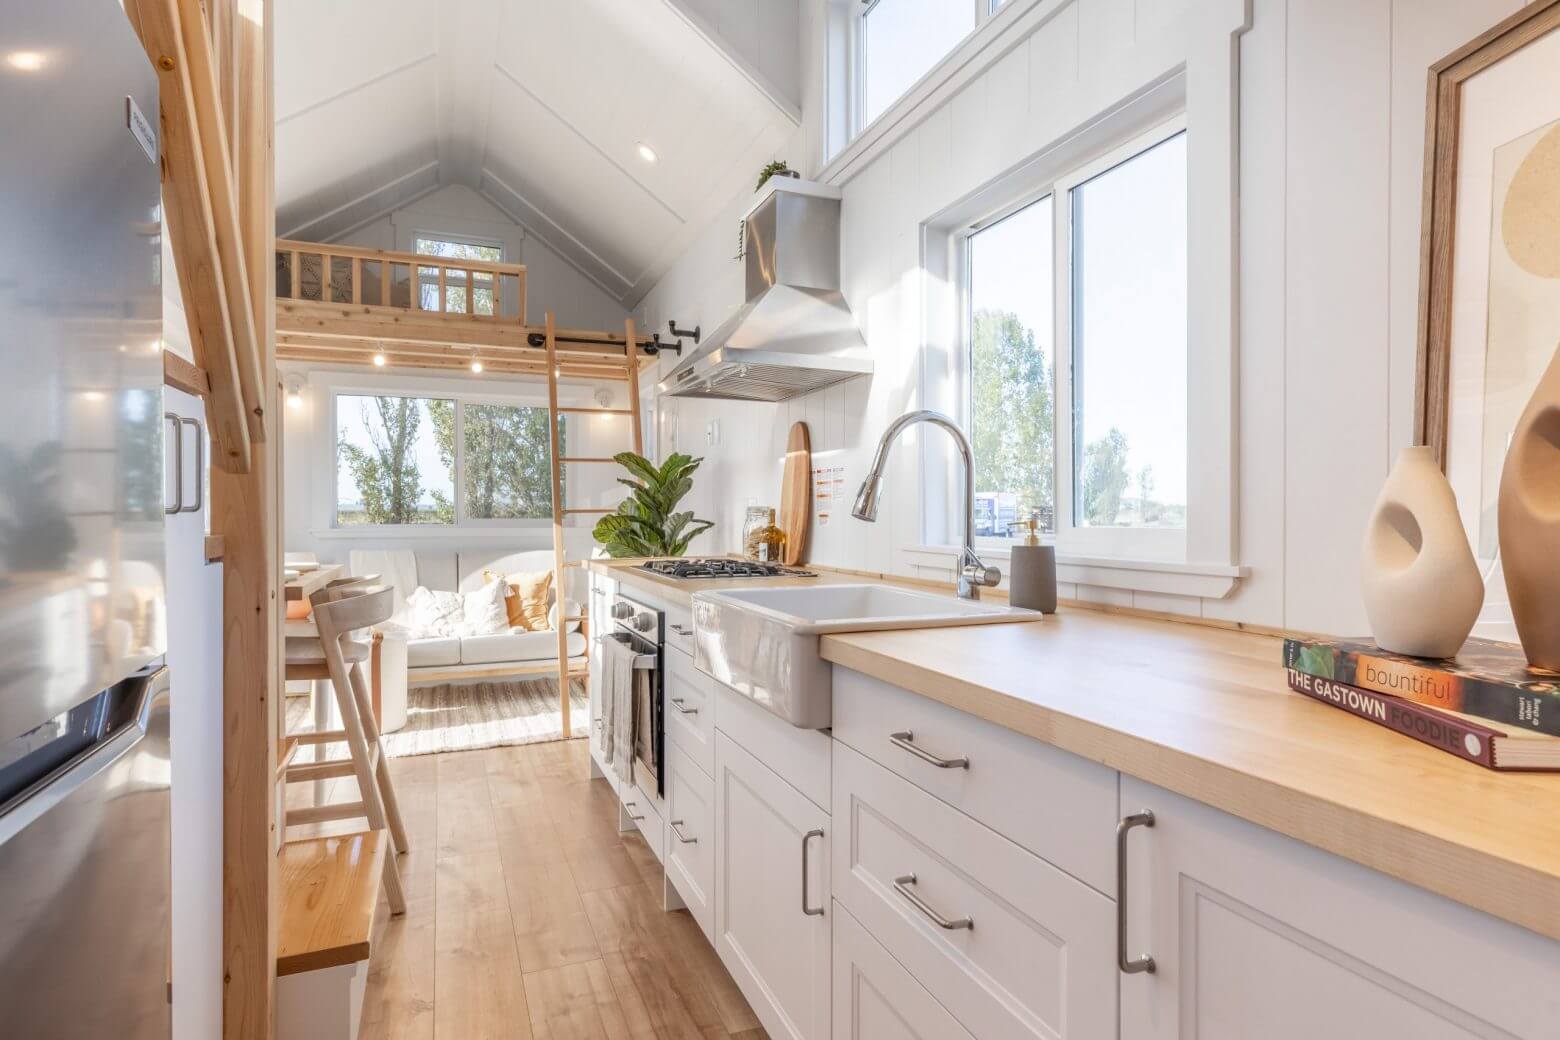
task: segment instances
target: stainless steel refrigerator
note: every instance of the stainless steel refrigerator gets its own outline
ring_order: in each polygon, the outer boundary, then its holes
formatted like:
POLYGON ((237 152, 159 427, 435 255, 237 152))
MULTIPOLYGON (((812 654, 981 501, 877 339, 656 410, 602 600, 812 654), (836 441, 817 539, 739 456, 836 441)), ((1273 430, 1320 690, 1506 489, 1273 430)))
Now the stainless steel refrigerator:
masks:
POLYGON ((169 1036, 169 717, 164 582, 164 489, 160 277, 160 197, 156 77, 117 0, 50 0, 7 4, 0 18, 0 1036, 137 1040, 169 1036))

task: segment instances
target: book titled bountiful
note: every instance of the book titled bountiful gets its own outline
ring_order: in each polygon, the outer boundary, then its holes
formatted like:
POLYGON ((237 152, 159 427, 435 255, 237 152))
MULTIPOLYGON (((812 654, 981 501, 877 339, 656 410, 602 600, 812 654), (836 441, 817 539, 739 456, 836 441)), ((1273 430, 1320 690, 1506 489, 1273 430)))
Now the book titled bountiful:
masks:
POLYGON ((1458 714, 1473 716, 1521 731, 1560 737, 1560 674, 1530 668, 1517 645, 1470 638, 1454 660, 1435 660, 1415 658, 1383 651, 1367 640, 1290 639, 1285 639, 1285 666, 1298 672, 1458 714))

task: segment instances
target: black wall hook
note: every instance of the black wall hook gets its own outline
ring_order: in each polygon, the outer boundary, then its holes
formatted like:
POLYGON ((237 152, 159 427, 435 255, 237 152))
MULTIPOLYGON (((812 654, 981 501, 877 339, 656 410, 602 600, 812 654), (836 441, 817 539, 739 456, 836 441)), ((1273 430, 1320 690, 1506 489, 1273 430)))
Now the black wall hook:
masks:
POLYGON ((682 338, 691 338, 696 346, 700 342, 701 326, 696 326, 691 331, 686 329, 679 329, 674 319, 668 322, 670 334, 675 337, 682 338))

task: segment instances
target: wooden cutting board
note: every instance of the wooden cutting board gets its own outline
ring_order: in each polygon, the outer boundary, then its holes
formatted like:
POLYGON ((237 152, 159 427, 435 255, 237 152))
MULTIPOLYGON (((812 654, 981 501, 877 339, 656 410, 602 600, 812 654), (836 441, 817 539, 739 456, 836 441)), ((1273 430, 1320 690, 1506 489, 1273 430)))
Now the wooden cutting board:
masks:
POLYGON ((776 523, 787 535, 782 560, 787 566, 803 562, 806 553, 812 507, 812 495, 810 439, 806 422, 797 421, 790 428, 783 471, 779 515, 776 523))

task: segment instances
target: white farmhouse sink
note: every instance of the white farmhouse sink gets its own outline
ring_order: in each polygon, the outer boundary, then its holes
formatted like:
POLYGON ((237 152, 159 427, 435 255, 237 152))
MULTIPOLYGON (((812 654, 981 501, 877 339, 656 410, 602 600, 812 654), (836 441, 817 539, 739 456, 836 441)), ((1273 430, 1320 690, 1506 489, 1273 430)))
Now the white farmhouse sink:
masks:
POLYGON ((696 667, 798 728, 826 728, 832 725, 832 677, 830 664, 819 656, 819 636, 828 633, 1037 621, 1043 616, 1037 612, 883 585, 854 584, 777 588, 752 587, 721 591, 700 591, 692 595, 696 667))

